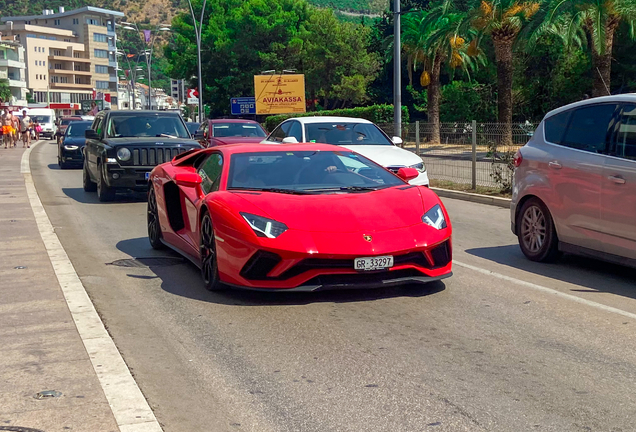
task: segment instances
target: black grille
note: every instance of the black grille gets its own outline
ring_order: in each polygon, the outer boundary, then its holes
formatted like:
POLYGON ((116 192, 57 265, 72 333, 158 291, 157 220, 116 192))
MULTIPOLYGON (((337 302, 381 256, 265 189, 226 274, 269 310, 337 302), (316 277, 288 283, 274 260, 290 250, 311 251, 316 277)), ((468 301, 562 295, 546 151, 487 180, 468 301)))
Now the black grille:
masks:
POLYGON ((406 270, 387 271, 372 273, 343 274, 323 275, 315 277, 303 284, 307 286, 322 285, 327 287, 332 286, 345 286, 350 285, 355 287, 355 285, 377 285, 382 283, 382 281, 391 280, 408 277, 426 277, 422 273, 414 269, 404 269, 406 270))
POLYGON ((446 266, 451 260, 452 256, 450 244, 448 240, 443 243, 437 246, 431 250, 431 255, 434 261, 434 264, 433 268, 438 268, 446 266))
MULTIPOLYGON (((261 263, 262 257, 257 255, 265 252, 257 252, 248 262, 242 270, 241 275, 249 279, 258 280, 287 280, 311 270, 320 269, 341 269, 354 270, 354 259, 333 259, 311 258, 306 259, 300 262, 277 277, 267 277, 267 275, 281 259, 276 254, 270 254, 276 257, 277 261, 268 267, 261 263), (253 265, 258 268, 264 267, 262 271, 253 270, 250 266, 253 265), (252 277, 255 273, 258 277, 252 277)), ((425 268, 430 268, 431 266, 423 253, 419 252, 408 253, 394 257, 394 265, 398 265, 413 264, 425 268)), ((376 275, 379 272, 371 272, 376 275)))
POLYGON ((155 166, 172 160, 176 156, 191 149, 182 147, 141 147, 132 149, 132 163, 136 166, 155 166))
POLYGON ((279 255, 270 252, 262 251, 257 251, 248 261, 244 266, 240 273, 241 276, 250 280, 268 280, 267 274, 282 260, 279 255))

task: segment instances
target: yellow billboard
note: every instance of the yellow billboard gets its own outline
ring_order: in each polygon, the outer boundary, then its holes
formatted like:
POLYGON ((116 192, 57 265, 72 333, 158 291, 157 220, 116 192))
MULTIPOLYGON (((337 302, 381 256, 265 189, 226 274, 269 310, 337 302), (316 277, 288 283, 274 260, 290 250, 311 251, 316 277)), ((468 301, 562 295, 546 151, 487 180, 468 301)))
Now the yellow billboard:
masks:
POLYGON ((305 88, 304 74, 284 74, 282 75, 255 75, 254 80, 256 107, 256 114, 277 114, 300 113, 306 112, 305 88))

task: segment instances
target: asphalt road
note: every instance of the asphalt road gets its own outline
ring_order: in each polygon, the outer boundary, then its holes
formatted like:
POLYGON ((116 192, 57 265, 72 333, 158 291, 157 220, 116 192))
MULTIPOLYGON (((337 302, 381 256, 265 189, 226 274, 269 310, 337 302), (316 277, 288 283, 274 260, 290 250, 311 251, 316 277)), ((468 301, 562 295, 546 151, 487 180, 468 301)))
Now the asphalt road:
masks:
POLYGON ((158 253, 151 249, 146 237, 144 195, 126 195, 106 205, 81 189, 81 170, 60 171, 55 163, 56 146, 48 141, 35 148, 30 160, 39 195, 60 238, 103 319, 165 431, 559 431, 627 431, 636 430, 636 357, 635 318, 602 308, 602 304, 636 314, 636 271, 567 255, 555 265, 534 264, 523 258, 510 231, 508 213, 505 209, 445 199, 454 227, 454 259, 466 265, 455 265, 453 278, 423 287, 411 286, 392 289, 301 294, 242 292, 209 293, 204 290, 197 269, 170 252, 158 253), (563 293, 596 303, 589 305, 555 293, 563 293))

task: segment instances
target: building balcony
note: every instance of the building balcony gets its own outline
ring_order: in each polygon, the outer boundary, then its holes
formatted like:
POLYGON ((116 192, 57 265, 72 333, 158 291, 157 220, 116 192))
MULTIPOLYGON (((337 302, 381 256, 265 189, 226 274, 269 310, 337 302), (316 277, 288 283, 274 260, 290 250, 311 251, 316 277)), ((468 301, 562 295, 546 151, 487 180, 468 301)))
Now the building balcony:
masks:
POLYGON ((55 89, 83 89, 90 90, 94 89, 92 84, 87 84, 65 83, 50 83, 50 88, 55 89))
POLYGON ((11 67, 21 69, 25 69, 26 67, 25 63, 16 60, 6 59, 0 59, 0 67, 11 67))
POLYGON ((62 61, 70 61, 80 63, 92 63, 91 59, 63 56, 49 55, 48 57, 49 61, 53 60, 62 61))
POLYGON ((26 83, 25 81, 10 79, 9 77, 9 87, 15 87, 22 88, 26 88, 26 83))

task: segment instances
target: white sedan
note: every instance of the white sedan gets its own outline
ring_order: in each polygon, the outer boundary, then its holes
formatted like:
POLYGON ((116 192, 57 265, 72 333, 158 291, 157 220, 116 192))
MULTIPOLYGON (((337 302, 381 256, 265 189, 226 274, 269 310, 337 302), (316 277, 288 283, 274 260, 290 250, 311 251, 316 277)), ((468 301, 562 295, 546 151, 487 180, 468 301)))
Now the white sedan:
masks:
POLYGON ((289 118, 276 127, 263 142, 270 144, 312 142, 339 145, 354 151, 396 173, 401 167, 409 167, 416 168, 419 172, 419 176, 411 180, 409 184, 428 186, 429 182, 425 166, 421 158, 415 154, 397 146, 402 143, 401 138, 397 137, 390 138, 372 122, 358 118, 317 116, 311 117, 289 118))

